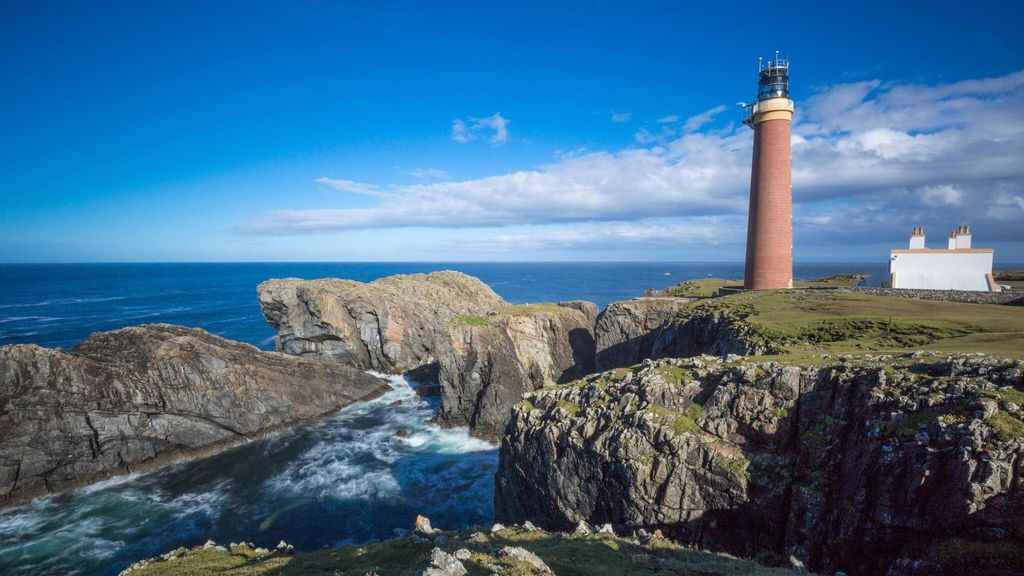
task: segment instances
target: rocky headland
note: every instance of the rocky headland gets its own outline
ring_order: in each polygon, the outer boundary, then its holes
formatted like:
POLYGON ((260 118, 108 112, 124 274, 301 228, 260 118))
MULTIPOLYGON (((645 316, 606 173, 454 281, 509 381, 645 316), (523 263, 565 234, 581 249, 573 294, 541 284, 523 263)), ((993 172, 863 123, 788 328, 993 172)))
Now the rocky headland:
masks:
POLYGON ((603 372, 570 384, 535 391, 516 407, 502 444, 495 499, 498 522, 532 521, 548 529, 567 530, 581 522, 614 524, 620 532, 657 529, 681 541, 779 561, 792 555, 814 569, 861 574, 1012 574, 1024 570, 1024 484, 1024 381, 1022 361, 912 353, 898 357, 818 358, 816 364, 800 366, 713 357, 648 361, 633 367, 603 372))
POLYGON ((474 435, 493 440, 500 438, 512 406, 525 393, 545 385, 570 381, 593 371, 595 304, 579 301, 551 304, 509 305, 482 281, 462 273, 446 271, 424 274, 391 276, 368 283, 332 279, 318 280, 278 279, 266 281, 257 288, 264 316, 279 332, 276 349, 289 354, 317 357, 327 362, 392 373, 408 373, 413 379, 436 380, 441 389, 442 406, 437 417, 440 423, 451 426, 468 425, 474 435))
POLYGON ((0 501, 6 504, 121 474, 147 469, 179 458, 199 456, 250 439, 271 430, 310 421, 358 401, 374 398, 390 389, 385 381, 351 368, 284 354, 264 352, 252 346, 219 338, 201 330, 155 324, 95 334, 69 351, 29 345, 0 346, 0 501))
POLYGON ((257 288, 263 315, 278 331, 275 354, 175 326, 145 326, 96 335, 70 352, 21 345, 0 349, 0 376, 4 383, 0 421, 0 479, 8 501, 244 440, 269 429, 317 418, 351 402, 380 395, 388 386, 361 370, 377 370, 437 384, 441 397, 437 421, 501 443, 494 504, 498 520, 520 528, 446 534, 422 529, 386 542, 293 555, 291 550, 209 546, 173 552, 135 567, 141 573, 233 573, 273 567, 279 573, 332 570, 345 573, 424 574, 772 574, 767 564, 867 576, 1006 575, 1024 573, 1024 363, 1024 307, 970 302, 956 295, 938 300, 852 288, 860 276, 843 274, 785 291, 741 292, 720 278, 692 281, 598 310, 587 301, 511 305, 478 279, 454 271, 389 277, 367 283, 339 280, 270 279, 257 288), (705 547, 759 559, 760 565, 708 554, 705 547))

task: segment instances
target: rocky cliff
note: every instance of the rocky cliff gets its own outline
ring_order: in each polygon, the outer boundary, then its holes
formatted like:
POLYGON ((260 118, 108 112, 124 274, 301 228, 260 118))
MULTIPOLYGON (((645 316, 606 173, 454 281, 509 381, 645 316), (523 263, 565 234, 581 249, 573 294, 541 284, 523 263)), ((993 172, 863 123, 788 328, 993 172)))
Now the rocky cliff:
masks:
POLYGON ((603 370, 634 365, 645 359, 692 356, 702 354, 726 355, 731 354, 762 354, 774 350, 737 317, 724 310, 706 310, 699 306, 691 306, 693 298, 646 297, 625 301, 612 302, 597 316, 595 331, 597 370, 603 370))
POLYGON ((592 318, 573 306, 547 304, 504 307, 486 316, 462 316, 449 326, 447 340, 439 342, 436 348, 439 369, 438 377, 442 390, 442 406, 438 414, 439 421, 450 425, 468 425, 475 435, 497 441, 501 436, 512 409, 525 393, 547 385, 571 381, 594 371, 594 347, 592 318))
POLYGON ((510 306, 480 280, 461 273, 447 271, 425 274, 391 276, 368 283, 331 279, 307 281, 293 279, 269 280, 258 287, 260 303, 267 320, 279 330, 277 349, 295 355, 311 355, 335 363, 396 373, 414 372, 415 377, 437 378, 443 398, 438 420, 445 425, 468 425, 475 435, 496 440, 504 428, 512 405, 525 393, 543 385, 572 380, 594 371, 593 326, 597 308, 588 302, 510 306))
POLYGON ((820 366, 801 367, 704 357, 653 361, 534 392, 516 407, 502 442, 495 498, 497 520, 508 523, 530 520, 550 529, 569 529, 579 522, 612 523, 621 529, 660 528, 672 537, 769 559, 794 556, 817 570, 844 570, 851 574, 1014 574, 1024 570, 1024 475, 1024 379, 1021 362, 977 356, 949 358, 918 353, 897 357, 863 357, 838 360, 819 359, 820 366))
POLYGON ((257 289, 260 304, 267 321, 278 330, 277 349, 288 354, 313 355, 340 364, 388 372, 405 372, 432 362, 437 343, 448 339, 448 326, 462 315, 482 315, 504 306, 505 301, 480 280, 461 273, 446 271, 428 274, 398 275, 387 277, 368 283, 335 279, 306 280, 294 279, 274 279, 262 282, 257 289))
POLYGON ((70 351, 28 345, 0 347, 0 498, 6 503, 115 475, 142 469, 179 457, 206 453, 217 447, 244 441, 265 431, 314 419, 354 402, 376 397, 389 389, 385 381, 350 368, 282 354, 264 352, 245 344, 225 340, 200 330, 168 325, 143 325, 94 335, 70 351))

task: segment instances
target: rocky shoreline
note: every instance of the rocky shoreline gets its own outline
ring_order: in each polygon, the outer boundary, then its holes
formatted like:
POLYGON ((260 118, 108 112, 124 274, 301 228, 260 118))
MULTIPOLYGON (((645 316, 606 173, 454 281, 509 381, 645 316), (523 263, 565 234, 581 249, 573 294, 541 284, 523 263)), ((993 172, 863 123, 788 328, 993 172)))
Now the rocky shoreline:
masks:
MULTIPOLYGON (((444 426, 467 426, 473 435, 502 444, 493 505, 499 521, 566 532, 597 523, 639 539, 621 546, 648 545, 655 532, 688 546, 725 550, 775 565, 791 565, 858 575, 1009 574, 1024 570, 1024 560, 1011 551, 1024 549, 1024 385, 1022 360, 997 358, 1024 335, 1020 308, 955 302, 920 303, 842 286, 712 297, 717 278, 686 283, 652 296, 609 304, 603 311, 585 301, 511 305, 475 277, 448 271, 383 278, 368 284, 344 280, 267 280, 256 290, 264 316, 278 331, 274 354, 183 327, 151 325, 98 334, 68 352, 27 345, 0 347, 0 496, 5 504, 184 457, 193 457, 316 418, 387 391, 387 383, 362 371, 375 370, 435 384, 442 401, 435 419, 444 426), (903 351, 929 346, 994 350, 997 356, 903 351)), ((413 551, 439 571, 455 551, 431 538, 413 551)), ((502 557, 493 547, 478 552, 500 569, 502 557)), ((568 546, 565 535, 554 535, 551 546, 568 546)), ((206 548, 188 558, 224 552, 206 548)), ((389 544, 385 553, 405 554, 389 544)))
POLYGON ((201 330, 154 324, 95 334, 69 352, 30 345, 0 346, 0 499, 5 506, 43 494, 65 490, 121 474, 144 471, 181 459, 200 457, 255 438, 272 431, 312 421, 353 403, 375 398, 390 389, 385 381, 354 369, 278 353, 263 352, 250 345, 225 340, 201 330))
POLYGON ((318 358, 326 362, 391 373, 405 373, 415 379, 437 380, 443 398, 437 421, 448 426, 468 426, 474 435, 497 442, 507 422, 510 408, 524 393, 549 384, 569 381, 594 371, 594 320, 597 312, 595 304, 580 301, 537 305, 510 305, 480 280, 458 272, 445 271, 426 274, 392 276, 368 283, 340 280, 270 280, 258 286, 259 301, 267 321, 280 331, 275 346, 284 353, 318 358))

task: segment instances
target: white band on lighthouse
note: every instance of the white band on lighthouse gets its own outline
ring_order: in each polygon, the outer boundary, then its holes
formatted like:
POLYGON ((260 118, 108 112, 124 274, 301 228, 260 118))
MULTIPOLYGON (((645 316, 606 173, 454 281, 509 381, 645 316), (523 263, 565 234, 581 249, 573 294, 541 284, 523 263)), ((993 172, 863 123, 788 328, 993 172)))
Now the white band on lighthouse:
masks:
POLYGON ((787 98, 774 98, 766 100, 760 101, 755 103, 751 112, 752 116, 752 123, 755 124, 765 121, 775 119, 792 120, 794 109, 794 105, 793 101, 787 98))

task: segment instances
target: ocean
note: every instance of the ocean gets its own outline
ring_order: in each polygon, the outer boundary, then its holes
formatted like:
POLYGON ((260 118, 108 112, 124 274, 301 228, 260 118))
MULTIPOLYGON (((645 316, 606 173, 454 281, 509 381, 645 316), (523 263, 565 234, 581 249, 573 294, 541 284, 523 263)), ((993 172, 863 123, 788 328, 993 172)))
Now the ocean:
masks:
MULTIPOLYGON (((441 429, 428 421, 437 409, 437 399, 421 397, 405 379, 391 376, 392 391, 377 400, 351 406, 318 423, 285 432, 197 461, 174 465, 146 474, 119 478, 0 511, 0 575, 71 574, 115 575, 133 562, 181 546, 193 546, 211 539, 223 544, 242 540, 271 548, 283 539, 303 550, 389 538, 395 528, 411 528, 417 513, 430 517, 435 527, 453 530, 492 522, 493 475, 497 465, 497 447, 470 437, 465 429, 441 429)), ((0 265, 0 345, 24 343, 70 348, 95 332, 144 323, 163 322, 202 328, 221 336, 272 350, 275 332, 262 318, 254 289, 259 282, 274 277, 335 277, 366 281, 388 275, 454 269, 479 277, 511 303, 588 299, 601 306, 690 278, 742 276, 742 263, 211 263, 207 264, 92 264, 0 265)), ((885 264, 813 264, 797 264, 796 278, 806 279, 844 272, 867 272, 875 283, 884 276, 885 264)))

